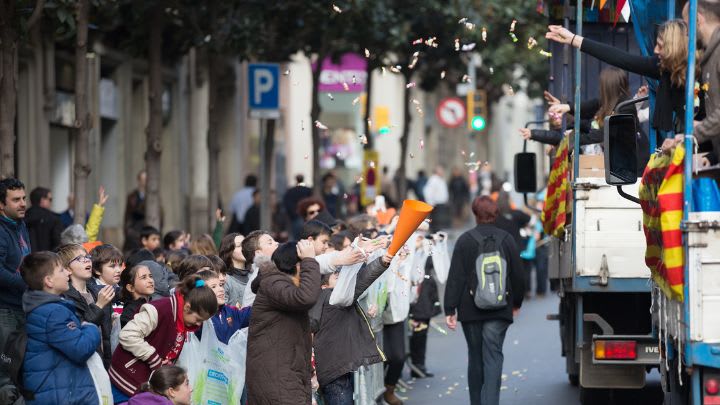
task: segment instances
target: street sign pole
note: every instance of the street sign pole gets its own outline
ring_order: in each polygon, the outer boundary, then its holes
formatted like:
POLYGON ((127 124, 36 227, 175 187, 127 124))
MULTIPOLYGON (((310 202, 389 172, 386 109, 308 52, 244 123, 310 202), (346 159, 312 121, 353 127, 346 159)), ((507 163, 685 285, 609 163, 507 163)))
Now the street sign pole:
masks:
POLYGON ((267 133, 267 120, 280 118, 279 105, 279 64, 255 63, 248 65, 248 93, 250 118, 259 119, 259 172, 261 199, 260 220, 261 230, 271 231, 271 217, 272 205, 270 201, 272 173, 274 158, 274 151, 266 149, 267 137, 271 135, 267 133))

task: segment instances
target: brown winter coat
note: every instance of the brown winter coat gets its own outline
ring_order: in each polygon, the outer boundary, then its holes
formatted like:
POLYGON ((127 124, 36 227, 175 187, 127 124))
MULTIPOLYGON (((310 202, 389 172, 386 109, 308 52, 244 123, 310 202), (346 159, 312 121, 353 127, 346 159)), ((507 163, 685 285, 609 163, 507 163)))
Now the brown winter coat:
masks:
POLYGON ((311 355, 312 345, 308 313, 315 303, 321 291, 319 265, 314 259, 306 258, 301 261, 299 286, 294 285, 292 277, 279 271, 272 263, 263 264, 251 286, 253 292, 257 294, 254 304, 250 321, 247 355, 247 373, 248 403, 254 405, 298 405, 311 403, 311 355))

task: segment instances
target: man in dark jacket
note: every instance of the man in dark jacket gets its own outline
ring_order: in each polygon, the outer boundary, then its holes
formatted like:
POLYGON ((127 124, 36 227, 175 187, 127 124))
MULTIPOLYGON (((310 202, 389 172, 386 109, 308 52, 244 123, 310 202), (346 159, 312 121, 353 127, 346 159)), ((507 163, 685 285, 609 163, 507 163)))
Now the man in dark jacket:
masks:
POLYGON ((522 263, 515 242, 511 236, 492 224, 498 214, 497 205, 489 196, 475 198, 472 205, 472 210, 476 218, 477 227, 461 235, 456 243, 453 253, 444 298, 444 306, 447 325, 451 330, 455 330, 459 319, 468 345, 469 354, 468 365, 468 380, 471 405, 498 405, 499 399, 503 358, 502 348, 507 329, 522 304, 524 287, 522 263), (490 310, 481 310, 475 304, 476 288, 479 282, 476 273, 476 261, 482 251, 478 239, 486 239, 493 238, 502 259, 506 260, 506 307, 490 310))
POLYGON ((320 293, 320 274, 312 242, 305 240, 290 242, 278 247, 272 257, 273 263, 261 263, 258 274, 251 286, 252 292, 257 294, 254 303, 250 322, 246 364, 248 372, 246 378, 248 397, 248 403, 255 405, 291 405, 311 403, 311 353, 312 345, 308 312, 314 305, 320 293))
POLYGON ((55 213, 50 210, 52 202, 52 194, 49 189, 42 187, 37 187, 31 191, 30 196, 31 207, 27 211, 25 221, 27 225, 33 252, 40 251, 51 251, 60 245, 60 235, 64 228, 60 217, 55 213))
POLYGON ((311 330, 314 334, 313 343, 318 382, 327 405, 353 404, 353 372, 361 367, 385 361, 385 356, 375 342, 375 338, 364 311, 357 302, 358 297, 389 267, 392 256, 385 255, 362 267, 357 276, 352 305, 346 307, 330 304, 330 298, 339 273, 322 276, 326 282, 317 302, 309 313, 311 330))

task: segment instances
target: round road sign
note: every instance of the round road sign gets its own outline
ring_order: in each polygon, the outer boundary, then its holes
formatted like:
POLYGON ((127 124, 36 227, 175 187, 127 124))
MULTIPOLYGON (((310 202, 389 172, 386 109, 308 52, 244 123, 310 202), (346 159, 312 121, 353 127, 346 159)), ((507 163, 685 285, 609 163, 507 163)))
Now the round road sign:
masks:
POLYGON ((440 103, 436 111, 436 117, 442 125, 448 128, 454 128, 458 127, 464 123, 466 116, 466 109, 464 103, 458 98, 445 98, 440 103))

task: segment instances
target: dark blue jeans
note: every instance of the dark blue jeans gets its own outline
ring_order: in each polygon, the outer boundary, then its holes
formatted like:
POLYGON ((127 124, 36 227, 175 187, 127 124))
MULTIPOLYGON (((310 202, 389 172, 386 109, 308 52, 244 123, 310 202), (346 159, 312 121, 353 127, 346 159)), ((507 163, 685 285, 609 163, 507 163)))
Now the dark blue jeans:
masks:
POLYGON ((354 403, 353 397, 354 387, 354 374, 351 372, 340 377, 321 388, 325 405, 353 405, 354 403))
POLYGON ((490 320, 485 321, 461 322, 462 328, 467 342, 469 354, 468 363, 468 381, 471 405, 499 405, 502 370, 504 357, 502 351, 505 335, 510 322, 503 320, 490 320))

